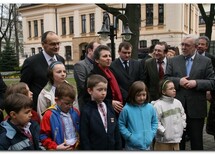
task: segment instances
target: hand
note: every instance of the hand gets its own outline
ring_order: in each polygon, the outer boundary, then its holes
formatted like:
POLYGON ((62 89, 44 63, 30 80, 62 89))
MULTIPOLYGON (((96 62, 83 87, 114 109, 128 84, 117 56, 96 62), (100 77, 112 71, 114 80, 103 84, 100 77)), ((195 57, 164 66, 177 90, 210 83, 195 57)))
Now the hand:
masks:
POLYGON ((197 80, 189 80, 187 84, 185 85, 186 89, 190 89, 195 88, 197 84, 196 81, 197 80))
POLYGON ((211 101, 212 98, 211 93, 212 92, 208 91, 206 93, 206 99, 209 101, 211 101))
POLYGON ((185 88, 186 88, 187 83, 189 82, 188 77, 188 76, 181 78, 179 83, 180 85, 181 86, 185 88))
POLYGON ((117 111, 117 113, 121 112, 122 108, 123 108, 123 104, 121 102, 114 100, 112 100, 112 105, 116 113, 117 111))
POLYGON ((61 143, 63 144, 58 145, 56 149, 59 150, 73 150, 73 147, 69 145, 64 144, 66 143, 61 143))

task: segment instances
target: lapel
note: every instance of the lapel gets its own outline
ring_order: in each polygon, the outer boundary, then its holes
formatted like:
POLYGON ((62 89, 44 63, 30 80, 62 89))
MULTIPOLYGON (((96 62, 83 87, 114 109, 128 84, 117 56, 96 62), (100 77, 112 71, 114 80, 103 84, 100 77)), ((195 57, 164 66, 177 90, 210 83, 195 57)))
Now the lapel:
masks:
POLYGON ((192 75, 195 71, 196 68, 198 68, 198 64, 200 64, 201 60, 200 62, 200 57, 198 56, 202 56, 197 54, 196 54, 193 60, 193 62, 190 72, 190 76, 192 76, 192 75))
POLYGON ((129 74, 127 74, 125 69, 119 58, 118 58, 116 62, 117 65, 115 66, 119 68, 118 70, 120 70, 124 77, 125 75, 128 79, 129 77, 130 72, 131 74, 130 64, 130 60, 129 63, 129 74))
MULTIPOLYGON (((151 59, 151 64, 149 65, 150 67, 148 68, 151 68, 152 71, 150 72, 153 73, 152 77, 153 75, 155 79, 158 80, 159 80, 159 74, 157 66, 157 63, 155 58, 154 57, 152 61, 151 59), (153 72, 153 70, 154 70, 154 71, 153 72)), ((151 70, 149 70, 149 71, 150 71, 151 70)))
POLYGON ((87 68, 89 69, 87 70, 92 70, 93 68, 93 64, 86 58, 84 60, 87 68))

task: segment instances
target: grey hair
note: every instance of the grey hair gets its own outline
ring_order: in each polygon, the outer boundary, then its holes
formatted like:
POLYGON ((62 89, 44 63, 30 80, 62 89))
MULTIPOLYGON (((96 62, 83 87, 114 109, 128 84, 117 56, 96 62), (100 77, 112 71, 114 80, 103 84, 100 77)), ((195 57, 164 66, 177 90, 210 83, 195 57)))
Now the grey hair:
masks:
POLYGON ((209 46, 209 42, 210 42, 209 38, 206 36, 200 36, 198 39, 198 43, 200 39, 204 39, 206 41, 206 45, 209 46))
POLYGON ((185 39, 192 38, 194 41, 195 45, 198 45, 198 36, 193 34, 187 34, 189 35, 185 35, 183 39, 185 39))

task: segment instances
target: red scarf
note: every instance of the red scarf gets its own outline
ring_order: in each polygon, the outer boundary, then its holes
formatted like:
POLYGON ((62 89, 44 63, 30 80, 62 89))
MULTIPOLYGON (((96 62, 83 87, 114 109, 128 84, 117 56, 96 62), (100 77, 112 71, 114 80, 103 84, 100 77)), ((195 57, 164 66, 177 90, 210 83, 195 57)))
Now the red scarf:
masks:
POLYGON ((115 77, 108 67, 106 68, 102 68, 102 67, 98 65, 99 67, 105 74, 109 80, 108 81, 110 85, 112 92, 112 96, 113 100, 116 100, 121 102, 122 104, 123 100, 122 95, 117 81, 115 77))

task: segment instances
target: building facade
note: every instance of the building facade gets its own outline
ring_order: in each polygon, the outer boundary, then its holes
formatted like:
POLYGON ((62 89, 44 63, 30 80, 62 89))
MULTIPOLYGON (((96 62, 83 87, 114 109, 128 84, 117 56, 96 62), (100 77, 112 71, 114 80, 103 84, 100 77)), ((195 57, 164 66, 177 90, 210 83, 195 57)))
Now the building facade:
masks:
MULTIPOLYGON (((103 10, 95 4, 33 4, 31 5, 23 5, 18 9, 22 16, 24 48, 24 54, 20 60, 20 65, 22 65, 23 61, 28 57, 38 53, 42 50, 41 41, 41 34, 44 32, 49 30, 54 31, 61 37, 60 54, 61 56, 65 57, 67 65, 73 65, 83 57, 85 53, 85 48, 88 43, 95 40, 103 44, 110 45, 110 40, 105 42, 100 40, 97 32, 101 29, 103 18, 103 10)), ((139 48, 145 48, 159 41, 166 41, 170 46, 179 47, 180 49, 180 43, 184 35, 189 34, 189 33, 199 35, 199 12, 197 4, 141 4, 141 21, 139 43, 139 48)), ((116 49, 122 40, 121 34, 122 32, 122 23, 119 21, 119 29, 117 32, 117 39, 114 40, 116 49)), ((126 7, 126 4, 108 4, 115 8, 126 7)), ((112 16, 110 15, 111 22, 113 22, 112 16)), ((117 52, 116 53, 116 57, 118 57, 117 52)))

